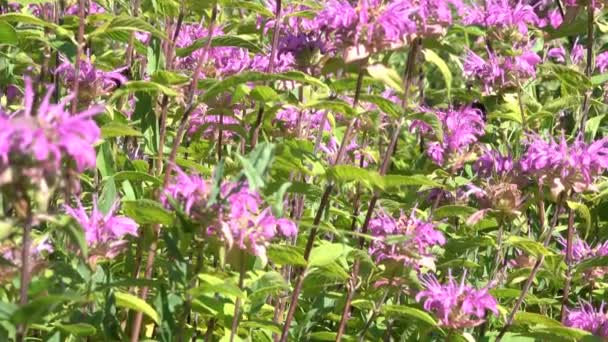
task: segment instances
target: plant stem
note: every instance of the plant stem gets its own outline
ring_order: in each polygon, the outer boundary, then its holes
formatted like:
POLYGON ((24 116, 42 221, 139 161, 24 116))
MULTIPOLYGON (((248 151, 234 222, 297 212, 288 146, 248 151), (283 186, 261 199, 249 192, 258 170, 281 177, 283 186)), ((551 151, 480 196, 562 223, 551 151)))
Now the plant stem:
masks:
MULTIPOLYGON (((594 58, 593 48, 594 44, 594 9, 592 5, 588 3, 587 8, 588 21, 587 26, 587 57, 585 73, 586 77, 590 77, 595 67, 594 58)), ((583 111, 579 128, 579 135, 584 138, 585 130, 589 112, 592 92, 592 90, 587 90, 584 97, 583 104, 583 111)))
MULTIPOLYGON (((239 321, 239 313, 241 302, 241 298, 237 297, 235 302, 234 313, 233 317, 232 322, 230 337, 229 341, 232 342, 234 341, 234 338, 237 333, 239 321)), ((245 274, 245 262, 246 260, 245 255, 245 251, 241 249, 240 254, 240 261, 239 284, 239 289, 243 291, 243 286, 245 274)))
MULTIPOLYGON (((301 292, 305 276, 305 268, 299 268, 296 272, 297 274, 294 289, 291 298, 290 304, 279 341, 283 342, 287 341, 290 326, 295 314, 297 307, 300 292, 301 292)), ((309 234, 304 253, 304 259, 308 261, 314 242, 317 233, 317 229, 329 200, 330 195, 334 186, 330 181, 327 185, 322 196, 320 204, 313 221, 313 225, 309 234)), ((349 123, 344 134, 341 144, 333 164, 334 166, 340 163, 346 149, 345 147, 350 140, 357 119, 355 116, 349 123)), ((363 64, 359 69, 353 104, 354 109, 358 104, 362 85, 363 75, 363 64)))
MULTIPOLYGON (((544 255, 540 255, 532 269, 530 274, 525 283, 521 293, 516 302, 512 310, 509 315, 507 320, 496 339, 495 342, 500 342, 512 324, 514 320, 516 314, 524 299, 527 294, 534 279, 537 273, 542 265, 544 261, 544 255)), ((552 222, 547 232, 547 235, 544 240, 544 245, 547 246, 551 239, 552 233, 554 229, 557 224, 559 216, 565 197, 563 193, 558 200, 552 222)))
MULTIPOLYGON (((349 318, 352 301, 356 290, 356 284, 360 268, 360 261, 356 259, 353 265, 353 270, 350 279, 350 283, 344 307, 336 336, 336 341, 341 341, 343 335, 345 331, 346 325, 349 318)), ((404 95, 402 101, 403 112, 407 111, 409 96, 409 90, 411 86, 413 70, 415 65, 415 61, 421 43, 420 39, 416 39, 409 51, 404 80, 404 95)), ((390 165, 390 161, 394 153, 397 142, 400 135, 401 129, 404 123, 404 119, 402 116, 397 123, 388 146, 385 152, 379 172, 381 176, 386 174, 390 165)), ((366 234, 377 202, 379 198, 379 194, 375 192, 370 200, 363 225, 361 231, 362 234, 366 234)), ((359 248, 363 248, 365 240, 362 236, 359 239, 359 248)))
POLYGON ((74 71, 73 98, 72 100, 71 111, 73 115, 77 112, 79 99, 79 84, 80 62, 83 52, 84 45, 85 17, 85 0, 79 0, 78 5, 79 9, 78 13, 79 19, 79 23, 77 41, 77 49, 75 59, 74 71))
MULTIPOLYGON (((30 263, 31 247, 31 223, 32 225, 31 216, 32 214, 28 200, 22 199, 23 215, 19 216, 24 216, 23 235, 22 239, 21 260, 20 296, 19 301, 20 306, 25 306, 28 302, 28 290, 31 279, 31 267, 30 263)), ((22 323, 18 327, 16 338, 17 342, 22 342, 25 337, 27 329, 26 323, 22 323)))
MULTIPOLYGON (((281 14, 282 0, 276 0, 275 13, 275 21, 274 26, 273 39, 269 59, 269 61, 266 72, 271 73, 273 72, 278 46, 279 39, 280 35, 281 14)), ((264 109, 264 103, 261 103, 258 112, 254 126, 252 127, 251 148, 253 149, 256 145, 259 137, 259 133, 263 119, 264 109)))
POLYGON ((564 285, 561 312, 561 321, 563 325, 565 322, 565 308, 567 307, 572 277, 572 258, 573 250, 574 228, 574 209, 570 208, 569 210, 568 217, 567 243, 566 250, 566 255, 565 259, 567 267, 565 276, 566 276, 564 285))

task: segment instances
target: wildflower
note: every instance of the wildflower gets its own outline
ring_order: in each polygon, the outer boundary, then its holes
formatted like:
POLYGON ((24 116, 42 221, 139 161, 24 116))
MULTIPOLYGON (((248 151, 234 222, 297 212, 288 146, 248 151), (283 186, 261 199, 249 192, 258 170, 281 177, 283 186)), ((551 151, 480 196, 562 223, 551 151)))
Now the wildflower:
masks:
POLYGON ((34 92, 30 78, 25 78, 24 108, 9 115, 0 111, 0 125, 3 129, 0 133, 0 175, 4 174, 2 183, 9 183, 13 181, 23 181, 32 182, 46 180, 47 186, 54 182, 64 169, 62 162, 73 161, 78 172, 95 167, 96 161, 96 153, 93 145, 100 138, 100 131, 92 117, 102 111, 101 107, 95 106, 74 115, 64 109, 74 95, 67 96, 57 105, 50 102, 54 87, 50 86, 45 96, 41 98, 38 108, 34 108, 34 92))
POLYGON ((501 176, 506 174, 513 170, 514 166, 514 161, 510 155, 504 156, 499 152, 495 150, 487 150, 478 158, 473 167, 479 176, 484 177, 489 177, 492 175, 497 175, 501 176))
POLYGON ((251 190, 246 183, 225 183, 222 188, 221 193, 226 202, 226 206, 220 209, 219 223, 208 228, 208 234, 218 234, 227 244, 229 248, 235 248, 248 251, 266 261, 266 247, 279 236, 286 237, 293 237, 297 235, 297 228, 294 222, 288 219, 275 217, 272 213, 270 207, 263 207, 262 199, 258 193, 251 190))
POLYGON ((443 165, 449 160, 453 160, 458 159, 466 154, 470 145, 476 142, 484 133, 485 124, 483 120, 481 111, 470 106, 466 106, 458 110, 451 108, 444 111, 439 110, 434 112, 442 124, 443 132, 443 137, 442 141, 438 141, 434 135, 429 134, 431 129, 429 125, 423 125, 416 121, 412 122, 412 127, 423 127, 423 132, 428 136, 426 153, 436 165, 443 165))
POLYGON ((529 141, 527 150, 520 163, 523 171, 545 183, 551 185, 552 191, 556 197, 561 191, 571 189, 577 192, 581 192, 589 189, 596 176, 602 173, 608 166, 608 139, 602 139, 588 145, 579 138, 569 145, 563 136, 558 142, 551 138, 546 141, 538 136, 531 136, 529 141))
POLYGON ((601 337, 608 337, 608 315, 604 301, 596 310, 592 304, 581 300, 579 306, 573 309, 566 308, 565 313, 566 316, 564 324, 569 327, 578 328, 591 332, 593 335, 601 337))
POLYGON ((596 66, 601 73, 604 73, 607 69, 608 71, 608 51, 604 51, 606 52, 599 53, 596 57, 596 61, 595 59, 596 66))
POLYGON ((388 260, 397 262, 417 269, 423 266, 434 268, 434 258, 431 252, 432 247, 445 244, 445 238, 441 232, 435 229, 435 227, 432 223, 417 219, 413 213, 409 217, 402 214, 397 220, 391 216, 383 212, 371 220, 369 225, 371 234, 376 238, 370 245, 369 250, 370 255, 378 262, 388 260), (390 236, 402 235, 406 240, 402 242, 392 243, 387 240, 390 236))
POLYGON ((534 52, 526 50, 522 50, 519 55, 503 57, 488 51, 488 57, 487 61, 478 55, 471 51, 468 52, 464 62, 464 73, 466 77, 477 79, 483 84, 486 92, 489 92, 505 86, 511 86, 516 85, 522 81, 536 76, 536 67, 541 61, 540 57, 534 52))
POLYGON ((78 200, 78 207, 74 208, 69 206, 64 207, 65 211, 79 223, 84 231, 87 243, 93 250, 95 256, 104 256, 108 258, 113 258, 123 250, 128 242, 125 239, 126 235, 137 236, 138 225, 130 218, 123 216, 115 215, 119 201, 115 202, 105 215, 99 211, 96 200, 94 200, 90 216, 78 200))
POLYGON ((120 73, 127 68, 126 67, 107 72, 96 68, 89 60, 81 60, 79 63, 79 74, 76 75, 74 66, 68 59, 63 59, 63 63, 58 66, 55 72, 63 81, 68 87, 73 88, 77 81, 79 85, 78 92, 79 99, 86 103, 90 102, 100 95, 107 94, 122 84, 126 83, 128 79, 120 73))
POLYGON ((428 275, 421 278, 421 282, 426 289, 416 294, 416 301, 420 302, 424 299, 423 307, 428 311, 432 311, 439 319, 439 324, 445 327, 456 329, 468 328, 477 326, 485 321, 486 313, 488 310, 498 316, 497 302, 488 292, 488 288, 477 289, 465 284, 464 278, 459 284, 450 274, 448 284, 441 284, 434 275, 428 275))
POLYGON ((169 200, 168 197, 173 199, 183 206, 183 209, 186 214, 195 216, 203 211, 207 204, 211 190, 208 181, 197 175, 188 175, 178 167, 174 165, 173 169, 176 174, 169 183, 161 196, 161 201, 164 205, 168 205, 169 200))
MULTIPOLYGON (((22 250, 21 246, 13 244, 4 244, 0 246, 0 256, 5 260, 0 267, 0 283, 3 283, 12 279, 18 274, 19 270, 22 266, 22 250)), ((45 255, 53 252, 54 250, 52 245, 48 241, 48 236, 34 238, 30 252, 29 259, 29 272, 32 274, 36 274, 41 271, 47 266, 47 262, 45 259, 45 255)))
POLYGON ((467 25, 479 25, 484 27, 493 28, 504 31, 508 31, 515 28, 524 38, 528 33, 528 26, 537 24, 540 21, 532 6, 525 4, 520 1, 512 5, 512 2, 508 0, 489 0, 483 7, 476 4, 469 6, 464 6, 461 11, 463 16, 463 23, 467 25))

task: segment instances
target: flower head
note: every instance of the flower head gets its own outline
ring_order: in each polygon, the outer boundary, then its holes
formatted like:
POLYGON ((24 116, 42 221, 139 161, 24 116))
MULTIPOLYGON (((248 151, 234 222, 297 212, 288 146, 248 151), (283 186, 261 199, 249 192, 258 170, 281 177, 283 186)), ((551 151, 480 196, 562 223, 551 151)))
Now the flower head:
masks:
POLYGON ((111 71, 105 71, 98 69, 92 64, 90 60, 80 60, 79 71, 78 75, 75 74, 76 71, 73 64, 69 60, 64 59, 62 64, 58 66, 55 72, 69 88, 73 88, 75 83, 78 82, 79 86, 78 96, 83 102, 88 103, 96 98, 97 96, 105 94, 113 90, 122 84, 126 83, 128 79, 120 73, 126 68, 121 68, 111 71))
POLYGON ((381 211, 381 213, 371 220, 369 225, 371 233, 376 239, 372 241, 369 251, 373 258, 378 262, 389 260, 400 262, 407 266, 418 268, 422 266, 433 264, 433 256, 431 252, 432 247, 445 244, 445 238, 441 232, 435 229, 435 226, 430 222, 423 221, 416 218, 413 214, 409 217, 402 214, 397 220, 381 211), (402 235, 407 239, 403 242, 393 243, 388 242, 387 238, 398 235, 402 235))
POLYGON ((522 170, 532 176, 536 177, 542 182, 550 184, 555 194, 567 189, 572 189, 577 192, 581 192, 589 188, 594 179, 608 167, 608 139, 601 139, 588 145, 579 138, 569 145, 563 136, 558 142, 552 138, 545 140, 536 135, 530 137, 527 150, 521 161, 522 170))
POLYGON ((418 121, 412 122, 412 127, 417 128, 422 128, 422 133, 428 136, 426 153, 432 161, 438 165, 444 165, 449 158, 460 157, 468 151, 469 146, 477 141, 485 132, 485 125, 481 111, 469 106, 463 107, 458 110, 451 108, 444 111, 442 110, 435 111, 435 113, 442 124, 443 132, 443 137, 442 141, 437 140, 436 135, 431 135, 432 131, 431 127, 418 121))
POLYGON ((424 299, 424 305, 425 310, 433 312, 439 319, 439 323, 443 326, 450 328, 457 329, 474 327, 484 322, 487 310, 498 316, 497 302, 488 292, 488 288, 477 289, 465 284, 464 279, 459 283, 450 275, 448 282, 442 285, 433 274, 422 277, 421 281, 425 288, 415 296, 418 303, 424 299))
POLYGON ((106 215, 99 211, 96 200, 93 202, 93 206, 89 215, 79 200, 76 208, 68 206, 64 207, 65 211, 77 221, 83 228, 88 245, 106 257, 113 258, 125 247, 126 241, 125 239, 126 235, 137 236, 138 226, 132 219, 124 216, 115 215, 118 206, 118 202, 114 203, 106 215))
POLYGON ((606 306, 604 302, 596 309, 590 302, 580 301, 579 306, 573 309, 566 308, 565 313, 566 316, 564 324, 569 327, 578 328, 591 332, 593 335, 601 337, 608 337, 608 313, 606 310, 606 306))
POLYGON ((78 172, 94 167, 96 163, 96 153, 93 145, 100 137, 100 131, 92 117, 102 111, 102 107, 96 106, 74 115, 64 109, 73 96, 66 97, 58 105, 50 102, 53 92, 51 85, 37 107, 34 106, 34 92, 30 78, 25 78, 24 108, 9 115, 0 111, 0 169, 0 174, 8 170, 14 175, 24 176, 29 181, 40 180, 53 181, 63 171, 62 163, 73 161, 78 172))

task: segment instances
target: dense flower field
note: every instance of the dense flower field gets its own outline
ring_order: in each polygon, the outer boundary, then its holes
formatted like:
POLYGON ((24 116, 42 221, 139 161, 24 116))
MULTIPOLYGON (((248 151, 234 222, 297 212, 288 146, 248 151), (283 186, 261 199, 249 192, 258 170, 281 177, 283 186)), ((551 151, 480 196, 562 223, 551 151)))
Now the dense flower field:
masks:
POLYGON ((62 0, 2 0, 0 4, 0 341, 514 341, 608 341, 608 178, 608 125, 608 3, 598 0, 62 0))

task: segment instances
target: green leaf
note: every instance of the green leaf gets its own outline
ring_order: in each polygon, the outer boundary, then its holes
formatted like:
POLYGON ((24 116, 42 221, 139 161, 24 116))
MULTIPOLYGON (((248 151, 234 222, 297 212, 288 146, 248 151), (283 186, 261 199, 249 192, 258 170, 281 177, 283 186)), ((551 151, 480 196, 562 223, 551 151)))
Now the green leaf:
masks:
POLYGON ((174 97, 178 95, 176 91, 168 87, 158 83, 150 81, 145 81, 138 80, 134 81, 130 81, 124 84, 117 90, 116 90, 112 96, 112 99, 116 99, 123 95, 130 93, 137 92, 160 92, 168 96, 174 97))
POLYGON ((608 73, 600 73, 602 74, 595 75, 590 78, 591 83, 594 87, 595 86, 601 85, 608 81, 608 73))
POLYGON ((341 114, 347 117, 352 117, 355 115, 355 111, 350 104, 342 100, 337 99, 333 100, 329 100, 325 99, 325 100, 312 101, 305 106, 307 108, 313 108, 319 110, 327 110, 332 112, 341 114))
POLYGON ((118 182, 126 180, 131 181, 146 182, 150 182, 157 186, 163 184, 158 178, 143 172, 135 171, 122 171, 117 173, 113 177, 116 182, 118 182))
POLYGON ((518 248, 522 250, 528 254, 533 256, 537 258, 541 256, 547 256, 552 254, 542 243, 532 240, 526 237, 516 236, 511 236, 506 239, 505 244, 514 247, 518 248))
POLYGON ((142 136, 142 133, 126 124, 117 122, 116 121, 112 121, 101 127, 102 138, 106 139, 111 138, 122 136, 142 136))
POLYGON ((88 301, 84 297, 75 295, 46 295, 31 300, 25 305, 20 307, 15 311, 13 313, 11 317, 11 321, 16 324, 23 323, 29 323, 36 322, 49 312, 53 311, 58 305, 68 302, 84 302, 88 301))
POLYGON ((383 176, 383 182, 386 189, 395 187, 410 186, 427 186, 440 188, 444 187, 441 184, 429 178, 425 175, 400 175, 391 174, 383 176))
POLYGON ((62 324, 58 323, 54 326, 66 333, 77 336, 91 336, 96 334, 97 332, 96 328, 92 325, 84 323, 68 324, 62 324))
POLYGON ((369 95, 365 94, 360 96, 361 101, 368 102, 374 104, 378 107, 380 111, 388 115, 393 118, 399 118, 403 115, 403 110, 400 104, 392 101, 382 96, 378 95, 369 95))
POLYGON ((156 83, 168 86, 175 85, 182 85, 187 83, 191 79, 184 75, 177 73, 164 70, 158 70, 152 75, 151 80, 156 83))
POLYGON ((407 318, 412 318, 428 324, 432 326, 436 326, 438 321, 425 311, 413 307, 402 305, 383 305, 382 312, 387 316, 404 316, 407 318))
POLYGON ((257 101, 265 103, 267 102, 276 101, 279 97, 275 90, 268 86, 262 85, 260 85, 255 87, 255 88, 251 90, 250 95, 257 101))
POLYGON ((562 82, 562 84, 569 86, 571 88, 576 89, 582 92, 592 87, 590 79, 583 74, 576 70, 568 66, 550 63, 546 63, 541 65, 541 69, 544 75, 551 78, 555 77, 562 82))
POLYGON ((464 218, 468 217, 477 211, 477 209, 472 207, 460 205, 447 205, 439 208, 433 213, 433 217, 438 220, 448 217, 459 217, 464 218))
POLYGON ((17 22, 17 23, 33 25, 49 28, 53 30, 59 34, 63 36, 67 36, 73 38, 73 34, 69 31, 55 24, 48 22, 36 17, 29 14, 21 13, 8 13, 0 15, 0 21, 11 22, 17 22))
MULTIPOLYGON (((232 47, 243 48, 248 50, 254 53, 258 53, 262 51, 261 48, 249 40, 239 36, 229 35, 218 36, 212 37, 211 43, 211 47, 232 47)), ((208 41, 207 37, 205 37, 194 41, 191 45, 181 48, 176 48, 176 56, 181 57, 189 56, 195 51, 204 47, 208 41)))
POLYGON ((329 87, 324 83, 318 79, 304 73, 297 71, 290 71, 282 73, 268 74, 268 73, 253 71, 249 71, 228 77, 221 81, 214 84, 206 90, 202 97, 203 102, 207 102, 215 98, 220 94, 240 84, 252 82, 290 81, 291 81, 314 86, 321 88, 326 91, 329 91, 329 87))
POLYGON ((112 20, 97 28, 97 29, 88 35, 92 37, 104 34, 109 34, 117 32, 125 32, 123 31, 131 32, 135 31, 144 32, 148 32, 160 39, 168 40, 168 38, 163 31, 156 28, 152 25, 141 19, 126 15, 123 15, 112 18, 112 20))
POLYGON ((122 201, 122 208, 126 215, 134 219, 138 224, 161 224, 168 225, 173 222, 173 215, 168 211, 158 202, 148 199, 141 199, 133 201, 122 201))
POLYGON ((309 260, 309 267, 321 267, 326 266, 330 264, 339 258, 348 255, 348 254, 352 248, 347 245, 339 243, 324 243, 312 249, 309 260))
POLYGON ((116 306, 125 308, 137 311, 142 312, 156 323, 159 324, 160 321, 158 313, 147 303, 143 300, 138 297, 128 293, 120 292, 115 292, 114 294, 116 301, 116 306))
POLYGON ((333 166, 327 170, 327 177, 332 180, 338 183, 359 182, 370 187, 383 188, 383 180, 379 173, 375 171, 362 168, 350 165, 336 165, 338 166, 333 166))
POLYGON ((376 64, 367 67, 367 70, 371 77, 382 82, 389 87, 401 94, 405 93, 404 92, 403 85, 403 81, 399 74, 393 69, 387 67, 382 64, 376 64))
POLYGON ((520 311, 516 313, 514 324, 523 325, 542 325, 548 327, 553 327, 557 326, 557 327, 561 326, 561 323, 545 315, 538 314, 534 313, 520 311))
POLYGON ((198 287, 191 290, 193 295, 198 296, 202 294, 213 294, 217 293, 226 296, 231 297, 244 298, 245 294, 239 287, 228 279, 222 279, 210 274, 202 274, 198 276, 201 281, 201 285, 198 287))
POLYGON ((4 21, 0 21, 0 44, 14 45, 18 45, 19 41, 16 30, 9 23, 4 21))
POLYGON ((274 17, 274 13, 260 3, 248 0, 237 0, 233 1, 230 1, 228 6, 241 9, 246 9, 252 11, 261 15, 269 18, 274 17))
POLYGON ((589 208, 583 203, 575 202, 571 201, 567 201, 568 207, 573 210, 574 210, 580 215, 581 215, 585 222, 585 236, 587 236, 591 228, 591 214, 589 208))
POLYGON ((278 265, 285 265, 306 266, 306 261, 303 256, 303 250, 297 247, 288 245, 284 245, 270 244, 267 249, 267 255, 269 260, 278 265))
POLYGON ((424 49, 423 52, 426 61, 435 64, 440 71, 445 81, 448 99, 448 101, 450 97, 452 81, 453 77, 451 72, 448 66, 442 58, 437 54, 433 51, 429 49, 424 49))

